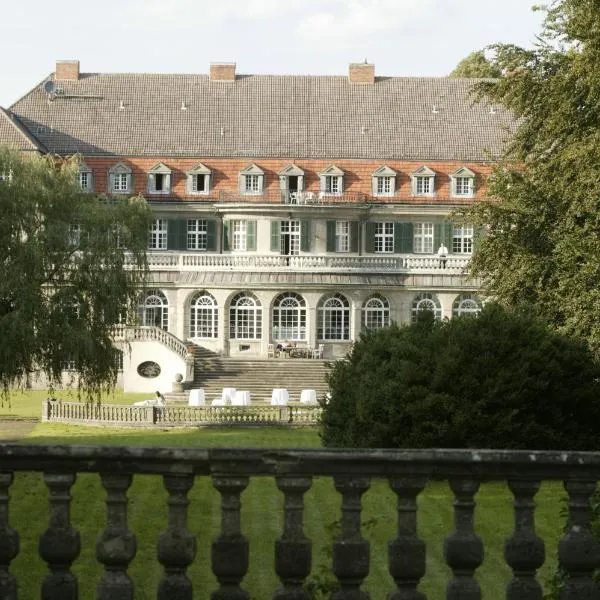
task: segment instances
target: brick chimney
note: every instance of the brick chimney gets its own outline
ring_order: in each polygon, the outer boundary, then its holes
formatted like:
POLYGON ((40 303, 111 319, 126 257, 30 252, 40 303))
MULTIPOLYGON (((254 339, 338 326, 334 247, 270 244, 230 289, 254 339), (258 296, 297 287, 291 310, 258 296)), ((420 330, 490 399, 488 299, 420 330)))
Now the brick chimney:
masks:
POLYGON ((55 76, 55 80, 78 80, 80 72, 79 70, 80 64, 78 60, 57 60, 56 65, 55 76))
POLYGON ((349 68, 349 83, 368 84, 373 85, 375 81, 375 65, 364 62, 365 63, 350 63, 349 68))
POLYGON ((210 81, 235 81, 236 73, 236 63, 210 63, 210 81))

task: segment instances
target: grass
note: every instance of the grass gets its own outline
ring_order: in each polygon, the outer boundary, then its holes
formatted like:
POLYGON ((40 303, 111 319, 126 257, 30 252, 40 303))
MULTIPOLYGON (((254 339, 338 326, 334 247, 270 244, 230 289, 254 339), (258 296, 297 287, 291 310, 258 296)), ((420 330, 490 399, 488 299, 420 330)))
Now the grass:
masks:
MULTIPOLYGON (((207 429, 153 431, 88 427, 38 423, 23 442, 38 444, 89 444, 176 447, 320 447, 318 432, 310 429, 263 428, 207 429)), ((274 572, 274 543, 282 532, 283 498, 272 478, 255 477, 242 495, 242 531, 250 539, 250 568, 242 584, 254 599, 269 598, 279 583, 274 572)), ((162 576, 162 568, 156 560, 156 547, 159 536, 166 528, 166 492, 159 477, 137 476, 129 492, 129 528, 137 535, 138 551, 128 571, 136 586, 136 600, 155 598, 157 584, 162 576)), ((21 551, 10 570, 19 577, 21 598, 38 598, 41 580, 48 570, 36 551, 39 537, 48 526, 47 492, 39 474, 22 473, 17 476, 11 492, 11 524, 21 534, 21 551)), ((504 599, 504 587, 511 574, 503 558, 503 541, 511 534, 514 520, 511 494, 503 483, 484 484, 477 497, 476 530, 485 543, 485 561, 476 574, 486 600, 504 599)), ((81 600, 93 600, 102 569, 95 559, 95 540, 106 524, 105 494, 97 475, 79 475, 72 492, 72 522, 81 533, 82 551, 73 568, 79 579, 81 600)), ((430 598, 442 598, 451 575, 443 557, 443 540, 453 529, 453 497, 445 483, 431 482, 419 498, 419 535, 427 542, 427 574, 419 588, 430 598)), ((373 481, 370 489, 363 497, 363 521, 374 521, 363 534, 371 543, 371 569, 363 588, 374 600, 383 599, 395 586, 387 570, 387 542, 396 536, 396 498, 385 481, 373 481)), ((210 545, 220 528, 220 499, 208 477, 198 477, 190 494, 188 526, 197 539, 197 557, 187 572, 194 582, 195 598, 207 598, 218 586, 210 568, 210 545)), ((306 495, 305 532, 313 542, 313 574, 319 565, 331 565, 329 526, 340 517, 340 499, 329 478, 315 478, 312 487, 306 495)), ((547 544, 547 560, 539 575, 542 582, 550 578, 555 566, 555 551, 561 522, 559 513, 562 490, 557 483, 545 483, 537 497, 536 528, 547 544)))

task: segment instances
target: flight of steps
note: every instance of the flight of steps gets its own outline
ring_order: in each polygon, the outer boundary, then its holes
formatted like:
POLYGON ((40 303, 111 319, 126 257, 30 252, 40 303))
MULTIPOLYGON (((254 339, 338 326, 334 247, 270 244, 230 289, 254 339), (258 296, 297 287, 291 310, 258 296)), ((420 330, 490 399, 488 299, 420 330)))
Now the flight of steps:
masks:
MULTIPOLYGON (((300 394, 303 389, 316 389, 318 399, 323 397, 329 390, 325 379, 329 369, 326 361, 317 359, 274 358, 268 359, 247 359, 223 357, 197 345, 194 349, 195 366, 194 371, 194 381, 190 388, 204 388, 207 404, 221 396, 221 392, 224 387, 231 387, 241 390, 247 390, 251 393, 252 404, 270 402, 271 393, 274 388, 287 388, 292 402, 300 399, 300 394)), ((187 402, 188 391, 183 394, 168 395, 167 400, 171 403, 187 402)))

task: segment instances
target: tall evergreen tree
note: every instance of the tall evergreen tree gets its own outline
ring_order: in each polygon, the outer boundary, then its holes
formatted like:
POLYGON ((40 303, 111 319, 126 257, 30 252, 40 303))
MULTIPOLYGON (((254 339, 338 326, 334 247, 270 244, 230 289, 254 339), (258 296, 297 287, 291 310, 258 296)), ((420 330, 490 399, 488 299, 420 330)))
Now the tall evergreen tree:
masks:
POLYGON ((490 179, 490 201, 477 204, 467 217, 489 229, 472 262, 472 274, 482 278, 487 293, 508 306, 525 305, 563 333, 585 338, 596 355, 600 355, 600 194, 600 0, 555 0, 546 10, 543 29, 535 49, 527 50, 514 46, 498 46, 492 61, 505 75, 498 80, 479 84, 479 93, 487 99, 503 104, 514 113, 517 125, 503 161, 490 179))
POLYGON ((146 251, 150 212, 143 198, 113 201, 82 192, 77 181, 77 159, 63 160, 48 156, 36 158, 24 157, 5 148, 0 148, 0 337, 0 383, 5 393, 14 384, 23 383, 38 371, 45 374, 51 384, 59 382, 66 363, 74 369, 81 390, 90 398, 113 386, 116 379, 116 354, 112 341, 115 326, 135 309, 147 270, 146 251))

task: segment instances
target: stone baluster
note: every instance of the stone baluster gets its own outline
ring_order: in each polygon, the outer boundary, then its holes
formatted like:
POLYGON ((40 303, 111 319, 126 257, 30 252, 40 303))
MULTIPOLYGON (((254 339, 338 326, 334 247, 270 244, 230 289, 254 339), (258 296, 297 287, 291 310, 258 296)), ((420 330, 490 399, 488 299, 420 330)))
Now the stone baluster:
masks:
POLYGON ((158 589, 157 600, 192 600, 193 596, 192 584, 186 573, 186 569, 193 562, 196 552, 196 539, 186 528, 188 500, 187 495, 194 482, 194 475, 165 475, 163 479, 164 485, 169 494, 168 504, 169 508, 169 518, 167 531, 161 535, 158 546, 158 559, 164 567, 165 573, 158 589))
POLYGON ((388 600, 425 600, 426 598, 423 594, 417 591, 418 584, 426 571, 426 545, 417 535, 417 504, 416 499, 419 493, 424 489, 426 478, 412 478, 390 479, 390 486, 397 495, 397 537, 388 543, 389 569, 398 589, 388 596, 388 600))
POLYGON ((454 515, 455 531, 445 540, 444 549, 445 560, 453 572, 453 577, 447 587, 446 600, 481 600, 481 594, 480 587, 474 577, 474 572, 481 564, 483 560, 483 544, 480 538, 474 533, 474 496, 479 488, 479 482, 469 479, 451 479, 450 486, 455 496, 454 507, 454 515))
POLYGON ((596 481, 569 481, 564 484, 569 496, 568 504, 569 514, 568 521, 569 527, 567 532, 560 540, 558 549, 559 563, 567 574, 567 580, 561 595, 561 600, 597 600, 600 596, 600 590, 598 585, 592 578, 593 573, 600 565, 600 546, 590 530, 590 498, 596 487, 596 481))
POLYGON ((9 567, 11 562, 17 555, 19 551, 19 535, 9 524, 9 489, 13 481, 13 473, 0 473, 0 597, 4 600, 17 600, 18 595, 17 588, 17 581, 14 575, 9 572, 9 567))
POLYGON ((335 488, 342 494, 342 501, 341 536, 333 543, 333 571, 340 583, 340 590, 333 595, 333 600, 368 600, 370 595, 360 590, 362 582, 369 572, 369 542, 361 537, 361 496, 370 487, 369 478, 363 477, 338 476, 334 478, 335 488))
POLYGON ((41 556, 48 564, 50 571, 43 580, 41 596, 42 600, 78 600, 78 587, 77 580, 70 570, 70 566, 80 553, 80 537, 78 532, 71 527, 70 518, 70 489, 76 479, 75 474, 44 473, 44 479, 50 493, 50 510, 49 527, 41 536, 39 544, 39 552, 41 556))
POLYGON ((241 520, 240 516, 241 502, 240 496, 248 484, 248 477, 242 476, 226 476, 214 475, 213 480, 214 487, 221 493, 221 533, 212 544, 212 568, 221 587, 211 595, 211 600, 249 600, 249 594, 241 588, 240 584, 248 569, 249 555, 249 547, 248 540, 241 534, 241 520))
POLYGON ((307 477, 280 476, 276 478, 277 486, 284 494, 284 528, 282 537, 275 542, 275 564, 276 572, 284 586, 275 592, 273 600, 309 600, 309 596, 302 588, 304 580, 310 572, 312 543, 304 534, 303 527, 303 511, 304 507, 303 496, 311 486, 311 478, 307 477))
POLYGON ((127 529, 127 491, 132 481, 132 474, 119 474, 101 473, 102 483, 107 493, 107 526, 97 539, 96 554, 98 561, 104 565, 105 572, 97 588, 97 600, 134 600, 134 585, 127 573, 128 566, 136 554, 136 536, 127 529))
POLYGON ((536 579, 536 571, 544 564, 545 553, 543 540, 535 534, 535 506, 534 497, 540 486, 540 481, 525 481, 509 480, 508 485, 514 497, 515 530, 505 544, 504 556, 507 563, 513 571, 513 577, 506 589, 506 600, 542 600, 543 596, 542 588, 536 579))

